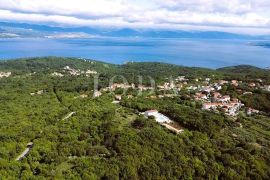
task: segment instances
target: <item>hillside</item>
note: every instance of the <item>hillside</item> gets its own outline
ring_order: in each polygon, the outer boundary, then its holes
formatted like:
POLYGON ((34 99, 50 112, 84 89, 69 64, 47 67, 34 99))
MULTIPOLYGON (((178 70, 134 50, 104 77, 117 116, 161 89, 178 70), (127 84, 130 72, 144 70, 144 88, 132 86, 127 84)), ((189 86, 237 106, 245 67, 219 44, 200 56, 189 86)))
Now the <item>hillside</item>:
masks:
POLYGON ((105 72, 109 66, 111 70, 117 68, 117 65, 107 64, 109 63, 100 62, 92 60, 88 60, 73 58, 63 58, 49 57, 45 57, 43 58, 39 58, 21 59, 2 61, 0 61, 0 70, 9 70, 15 72, 30 72, 39 71, 54 70, 58 70, 66 66, 70 66, 76 68, 84 70, 88 68, 95 68, 100 71, 105 72))
POLYGON ((270 79, 270 71, 267 69, 263 69, 256 67, 248 65, 241 65, 237 66, 233 66, 217 69, 217 71, 218 71, 229 74, 233 74, 234 76, 238 76, 242 78, 246 77, 249 78, 262 78, 269 81, 270 79))
POLYGON ((264 70, 253 67, 245 66, 232 67, 215 70, 202 68, 193 68, 153 62, 135 63, 131 62, 121 65, 116 65, 92 60, 69 58, 46 57, 48 58, 37 58, 0 61, 0 174, 2 179, 270 179, 270 93, 266 86, 270 84, 269 77, 264 70), (219 93, 222 97, 229 96, 232 101, 236 99, 245 105, 232 115, 218 108, 214 110, 206 110, 202 108, 205 102, 194 97, 203 95, 202 91, 219 86, 207 95, 212 96, 219 93), (161 123, 153 116, 141 115, 147 110, 155 110, 159 112, 163 121, 165 116, 174 123, 161 123), (262 81, 258 81, 257 76, 266 76, 262 81), (151 83, 150 79, 155 80, 155 85, 150 87, 151 83))
POLYGON ((237 65, 239 66, 234 66, 226 67, 218 69, 220 71, 231 73, 246 73, 255 72, 264 71, 263 69, 248 65, 237 65))

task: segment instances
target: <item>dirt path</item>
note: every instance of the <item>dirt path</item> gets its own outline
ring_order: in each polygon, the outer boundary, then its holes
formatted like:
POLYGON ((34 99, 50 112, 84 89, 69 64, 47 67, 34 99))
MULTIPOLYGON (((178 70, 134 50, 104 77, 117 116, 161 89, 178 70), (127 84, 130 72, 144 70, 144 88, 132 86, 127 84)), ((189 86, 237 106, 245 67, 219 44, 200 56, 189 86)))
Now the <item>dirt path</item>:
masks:
POLYGON ((16 159, 16 161, 19 161, 28 154, 31 149, 33 145, 32 141, 31 143, 30 141, 27 145, 27 147, 16 159))
POLYGON ((66 120, 70 118, 70 117, 76 113, 77 112, 72 112, 70 113, 61 120, 66 120))

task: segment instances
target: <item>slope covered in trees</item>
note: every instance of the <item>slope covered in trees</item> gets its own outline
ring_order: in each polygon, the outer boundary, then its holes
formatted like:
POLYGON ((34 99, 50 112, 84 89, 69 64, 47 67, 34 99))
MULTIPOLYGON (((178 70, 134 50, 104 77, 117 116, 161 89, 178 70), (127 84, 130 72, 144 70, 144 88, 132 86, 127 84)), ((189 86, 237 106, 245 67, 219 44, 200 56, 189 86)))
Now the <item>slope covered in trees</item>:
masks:
MULTIPOLYGON (((236 91, 233 87, 229 86, 222 90, 231 95, 239 98, 246 103, 257 102, 256 107, 264 112, 260 115, 248 116, 242 113, 233 118, 221 113, 200 110, 201 104, 191 99, 192 92, 182 91, 177 97, 167 98, 149 98, 148 92, 143 92, 142 95, 131 98, 123 97, 120 104, 113 104, 114 94, 108 92, 97 98, 92 98, 95 74, 88 76, 84 74, 73 76, 62 70, 66 66, 83 71, 92 70, 97 72, 99 76, 99 88, 107 87, 111 77, 115 75, 123 75, 129 83, 139 84, 138 76, 142 76, 144 85, 148 85, 147 76, 151 76, 157 84, 165 82, 167 78, 184 75, 188 78, 205 78, 209 76, 213 79, 228 79, 233 78, 244 81, 247 77, 243 72, 242 76, 220 70, 212 70, 200 68, 191 68, 159 63, 128 63, 124 65, 107 64, 102 62, 64 58, 51 58, 42 58, 24 59, 12 61, 0 62, 0 71, 12 71, 11 77, 0 78, 0 179, 65 179, 209 179, 270 179, 270 119, 267 113, 269 92, 253 90, 255 97, 249 98, 236 91), (184 129, 183 133, 177 134, 160 125, 152 118, 146 118, 139 113, 150 109, 156 109, 175 121, 184 129), (25 149, 29 142, 33 142, 33 146, 27 156, 18 161, 15 160, 25 149), (52 76, 53 72, 63 73, 64 77, 52 76)), ((137 94, 136 90, 127 90, 131 94, 137 94)), ((267 76, 264 80, 269 83, 267 76)))

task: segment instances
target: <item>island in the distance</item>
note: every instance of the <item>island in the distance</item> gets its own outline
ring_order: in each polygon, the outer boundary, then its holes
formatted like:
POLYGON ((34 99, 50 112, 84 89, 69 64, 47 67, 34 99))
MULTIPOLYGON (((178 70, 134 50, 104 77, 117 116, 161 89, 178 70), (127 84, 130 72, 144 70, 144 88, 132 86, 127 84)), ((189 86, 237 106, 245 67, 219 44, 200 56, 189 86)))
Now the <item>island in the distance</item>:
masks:
POLYGON ((255 43, 255 46, 262 46, 260 47, 270 48, 270 42, 258 42, 260 43, 255 43))
POLYGON ((87 59, 48 57, 0 61, 0 173, 2 179, 63 179, 67 177, 74 179, 270 179, 270 75, 269 70, 246 65, 216 69, 217 70, 152 62, 131 62, 120 65, 111 64, 87 59))

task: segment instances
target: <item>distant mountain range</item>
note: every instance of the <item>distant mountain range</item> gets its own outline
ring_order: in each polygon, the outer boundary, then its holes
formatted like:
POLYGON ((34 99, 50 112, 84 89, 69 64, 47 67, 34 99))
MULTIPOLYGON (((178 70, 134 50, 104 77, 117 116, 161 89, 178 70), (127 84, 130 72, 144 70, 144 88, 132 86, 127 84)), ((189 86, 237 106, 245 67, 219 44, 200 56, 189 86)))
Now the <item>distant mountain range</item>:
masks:
POLYGON ((121 29, 107 29, 84 27, 61 27, 42 25, 22 23, 18 23, 0 22, 0 38, 10 38, 19 37, 23 38, 32 37, 60 38, 81 38, 104 37, 139 37, 146 38, 144 37, 156 38, 183 38, 206 39, 245 39, 249 40, 260 39, 270 39, 270 36, 256 36, 237 34, 229 33, 225 32, 211 31, 193 31, 169 30, 137 29, 131 29, 127 28, 121 29))
POLYGON ((270 42, 260 42, 262 43, 258 43, 255 45, 260 46, 267 48, 270 48, 270 42))

